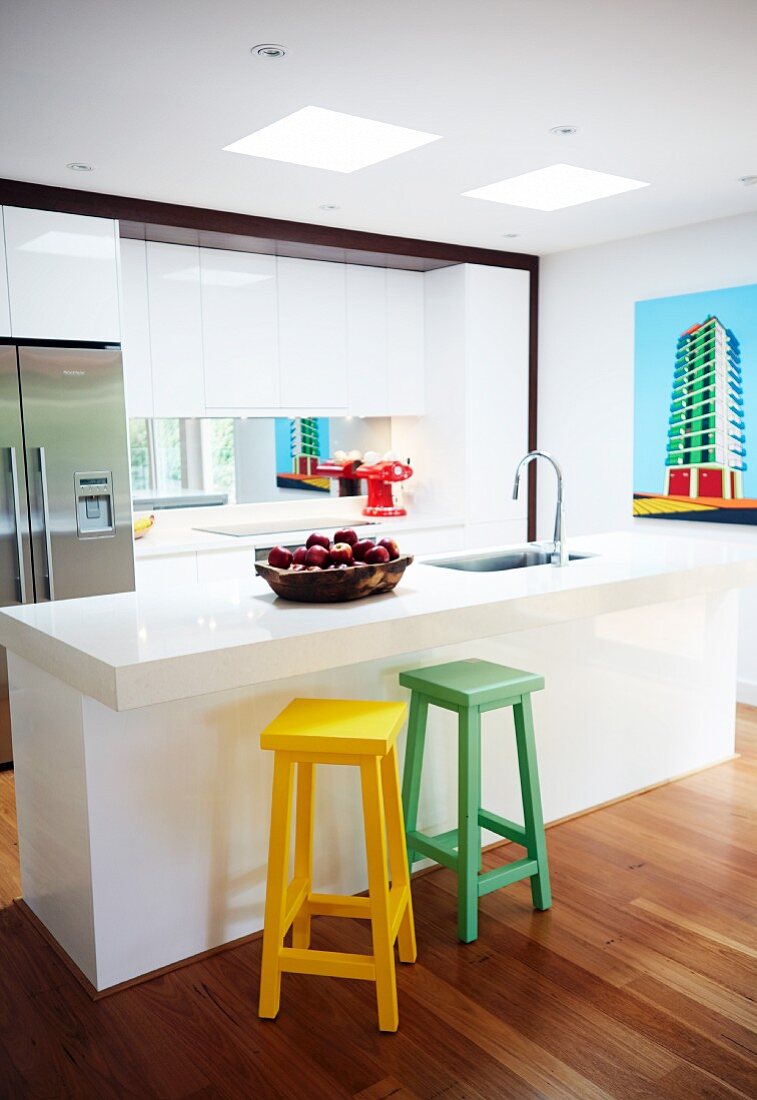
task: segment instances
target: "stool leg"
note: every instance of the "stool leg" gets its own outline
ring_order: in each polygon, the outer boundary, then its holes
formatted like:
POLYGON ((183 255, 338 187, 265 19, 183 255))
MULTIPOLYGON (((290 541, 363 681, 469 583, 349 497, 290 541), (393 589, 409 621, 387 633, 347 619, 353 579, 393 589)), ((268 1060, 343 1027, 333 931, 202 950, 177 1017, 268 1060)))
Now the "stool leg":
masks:
POLYGON ((274 759, 274 769, 266 894, 259 1008, 259 1017, 274 1018, 278 1013, 280 1001, 281 975, 279 956, 285 932, 284 926, 288 878, 294 766, 289 753, 276 751, 274 759))
POLYGON ((480 738, 480 710, 476 707, 461 708, 459 720, 458 829, 458 937, 463 942, 473 942, 478 936, 478 874, 481 858, 481 829, 479 825, 481 782, 480 738))
POLYGON ((380 759, 371 757, 360 764, 364 815, 369 892, 379 1027, 383 1031, 396 1031, 398 1026, 398 1011, 393 947, 390 931, 390 902, 387 875, 387 854, 385 832, 385 822, 380 759))
POLYGON ((552 901, 540 791, 531 701, 530 695, 525 695, 513 706, 526 835, 526 846, 529 857, 537 861, 538 871, 531 879, 532 898, 534 907, 541 910, 550 908, 552 901))
MULTIPOLYGON (((411 694, 406 752, 403 775, 402 798, 406 832, 416 831, 419 798, 428 711, 428 699, 414 691, 411 694)), ((411 872, 415 858, 421 858, 408 847, 408 861, 411 872)))
POLYGON ((397 939, 399 960, 404 963, 412 963, 416 961, 417 951, 410 885, 410 879, 401 801, 396 747, 392 746, 391 750, 382 760, 381 768, 387 826, 387 832, 392 892, 402 890, 406 893, 404 912, 398 931, 397 939))
MULTIPOLYGON (((312 888, 312 865, 314 794, 314 764, 298 762, 297 767, 297 784, 296 807, 294 871, 294 878, 305 878, 309 881, 308 893, 312 888)), ((306 949, 310 947, 311 917, 306 901, 299 913, 295 916, 292 927, 292 947, 306 949)))

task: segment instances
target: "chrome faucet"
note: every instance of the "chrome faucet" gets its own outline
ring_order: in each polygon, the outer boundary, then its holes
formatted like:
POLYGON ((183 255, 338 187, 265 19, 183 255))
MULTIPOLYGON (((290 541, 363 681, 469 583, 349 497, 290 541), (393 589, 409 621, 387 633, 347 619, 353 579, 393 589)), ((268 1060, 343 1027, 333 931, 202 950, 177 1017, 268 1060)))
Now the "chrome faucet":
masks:
POLYGON ((554 532, 551 556, 551 564, 558 566, 567 565, 569 560, 565 535, 563 493, 563 477, 560 465, 552 455, 542 450, 535 450, 528 453, 519 463, 515 475, 513 490, 513 500, 518 498, 521 471, 530 463, 538 458, 544 458, 551 464, 555 471, 557 479, 557 496, 554 532))

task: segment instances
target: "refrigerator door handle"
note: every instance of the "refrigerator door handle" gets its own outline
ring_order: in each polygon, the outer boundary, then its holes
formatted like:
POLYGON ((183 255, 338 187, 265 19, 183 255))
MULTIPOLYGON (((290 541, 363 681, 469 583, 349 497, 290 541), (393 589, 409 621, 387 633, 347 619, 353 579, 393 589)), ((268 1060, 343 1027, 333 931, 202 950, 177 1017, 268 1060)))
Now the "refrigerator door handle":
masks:
POLYGON ((20 603, 26 603, 27 597, 22 536, 21 520, 19 500, 19 490, 17 460, 15 447, 9 447, 11 480, 12 484, 13 502, 18 579, 20 603))
POLYGON ((39 468, 41 484, 41 499, 44 528, 48 597, 52 601, 54 597, 53 561, 52 554, 47 481, 45 447, 38 447, 39 459, 39 468))

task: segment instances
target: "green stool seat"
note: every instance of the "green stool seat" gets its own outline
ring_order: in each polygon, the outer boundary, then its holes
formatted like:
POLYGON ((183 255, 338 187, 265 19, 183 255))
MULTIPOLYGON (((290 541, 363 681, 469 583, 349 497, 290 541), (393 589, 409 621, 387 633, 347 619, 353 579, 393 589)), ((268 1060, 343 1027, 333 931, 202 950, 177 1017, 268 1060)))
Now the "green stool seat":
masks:
POLYGON ((417 858, 428 857, 454 870, 458 876, 458 936, 464 943, 476 940, 478 932, 478 897, 529 876, 534 907, 544 910, 552 904, 536 755, 530 693, 544 688, 543 676, 485 661, 472 659, 406 671, 399 675, 400 684, 412 690, 402 793, 410 867, 417 858), (431 704, 459 714, 458 828, 431 837, 417 832, 417 816, 428 711, 431 704), (481 713, 512 706, 513 710, 524 818, 523 826, 481 808, 481 713), (481 874, 481 828, 488 829, 526 849, 527 857, 481 874))

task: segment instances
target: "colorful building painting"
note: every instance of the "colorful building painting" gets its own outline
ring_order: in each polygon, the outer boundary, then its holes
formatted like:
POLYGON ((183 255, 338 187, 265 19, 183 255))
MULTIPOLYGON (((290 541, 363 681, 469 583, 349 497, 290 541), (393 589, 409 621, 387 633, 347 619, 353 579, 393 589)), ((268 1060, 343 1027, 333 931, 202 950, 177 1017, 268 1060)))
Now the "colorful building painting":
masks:
POLYGON ((729 499, 743 498, 743 474, 746 468, 745 425, 739 339, 715 316, 708 316, 703 322, 694 324, 679 336, 676 349, 666 458, 665 495, 679 497, 729 499))
POLYGON ((747 454, 750 425, 749 402, 757 371, 757 286, 752 285, 640 302, 636 304, 635 347, 634 516, 745 524, 757 524, 757 480, 749 468, 747 454))
POLYGON ((277 470, 276 481, 277 487, 330 493, 331 487, 330 478, 315 476, 315 470, 321 460, 329 456, 329 419, 313 417, 299 417, 288 419, 278 419, 276 426, 276 462, 277 470))

